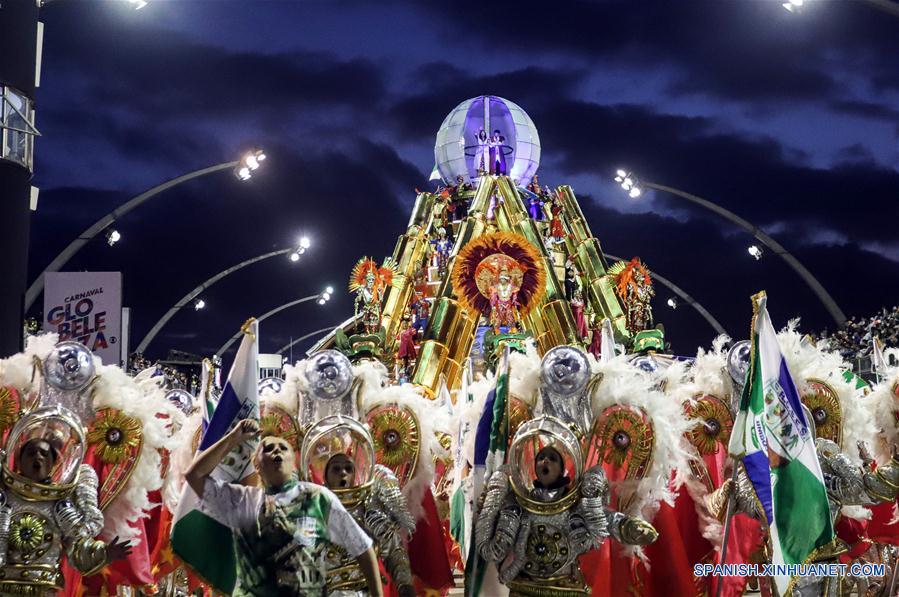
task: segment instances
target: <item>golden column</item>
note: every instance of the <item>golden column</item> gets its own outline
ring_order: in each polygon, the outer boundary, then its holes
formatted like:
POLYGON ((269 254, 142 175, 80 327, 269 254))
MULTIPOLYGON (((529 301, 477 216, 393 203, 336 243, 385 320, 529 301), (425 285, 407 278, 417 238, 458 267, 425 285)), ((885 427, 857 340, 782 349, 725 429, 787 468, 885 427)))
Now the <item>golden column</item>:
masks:
POLYGON ((502 177, 497 180, 498 193, 502 198, 502 202, 496 211, 497 225, 501 231, 515 233, 524 237, 541 252, 546 273, 546 290, 541 302, 532 309, 523 322, 524 328, 534 336, 541 354, 558 345, 583 343, 578 337, 573 316, 563 288, 556 275, 551 256, 545 246, 543 239, 535 223, 531 218, 511 180, 507 177, 502 177))
MULTIPOLYGON (((448 388, 452 390, 460 385, 463 365, 471 350, 474 340, 479 318, 468 313, 456 300, 450 276, 447 274, 437 294, 412 377, 412 382, 425 390, 429 397, 434 397, 437 393, 441 375, 445 377, 448 388)), ((472 201, 467 217, 462 223, 452 251, 449 257, 447 271, 451 271, 459 250, 472 240, 484 233, 486 226, 486 213, 489 202, 496 186, 496 178, 488 176, 482 176, 476 193, 472 201)))
POLYGON ((594 312, 610 319, 617 335, 623 339, 630 336, 626 326, 625 316, 611 279, 606 273, 607 268, 599 241, 593 237, 575 196, 570 186, 564 185, 557 188, 570 235, 566 242, 566 248, 570 255, 574 255, 576 264, 582 277, 586 300, 594 312))
POLYGON ((385 344, 385 354, 392 355, 396 349, 397 336, 401 330, 403 314, 411 299, 414 289, 414 276, 421 268, 427 258, 429 241, 427 233, 430 226, 435 199, 435 195, 428 193, 420 193, 417 197, 405 234, 399 237, 392 257, 398 271, 393 284, 388 290, 384 298, 381 323, 386 335, 385 344))

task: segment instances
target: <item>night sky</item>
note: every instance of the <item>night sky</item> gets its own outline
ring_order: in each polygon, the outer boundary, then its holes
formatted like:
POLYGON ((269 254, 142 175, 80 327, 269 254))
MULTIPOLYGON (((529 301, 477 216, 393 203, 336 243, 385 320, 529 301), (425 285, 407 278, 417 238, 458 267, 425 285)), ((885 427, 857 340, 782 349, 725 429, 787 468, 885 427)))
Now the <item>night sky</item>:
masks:
MULTIPOLYGON (((353 312, 346 277, 359 256, 389 256, 408 219, 416 188, 430 188, 434 137, 444 117, 462 100, 487 93, 509 98, 530 113, 542 143, 541 184, 571 184, 604 251, 624 257, 638 256, 701 302, 735 338, 747 337, 751 313, 750 295, 765 288, 776 327, 799 315, 807 332, 834 326, 824 308, 784 261, 769 253, 757 262, 746 253, 753 238, 718 217, 661 192, 629 200, 612 180, 616 167, 632 168, 643 179, 689 191, 723 205, 770 233, 808 267, 848 315, 865 315, 899 301, 899 19, 859 2, 808 0, 802 14, 790 14, 775 0, 560 2, 470 2, 155 0, 139 12, 121 1, 59 0, 46 7, 42 81, 37 97, 36 184, 42 191, 32 222, 30 280, 70 241, 101 216, 145 189, 192 170, 237 158, 246 149, 262 147, 269 158, 253 180, 242 184, 228 171, 194 181, 159 196, 115 224, 123 239, 111 248, 101 236, 82 250, 65 269, 124 272, 126 306, 133 308, 132 349, 166 310, 204 279, 244 259, 294 244, 305 233, 314 245, 298 264, 279 257, 245 269, 203 294, 207 309, 179 312, 148 349, 148 357, 163 357, 169 348, 211 355, 235 332, 246 318, 333 285, 338 294, 325 308, 309 302, 268 319, 261 327, 261 351, 276 351, 293 337, 342 321, 353 312)), ((716 333, 692 308, 667 309, 670 292, 658 284, 654 309, 677 353, 692 354, 698 345, 708 345, 716 333)), ((30 314, 40 315, 40 298, 30 314)))

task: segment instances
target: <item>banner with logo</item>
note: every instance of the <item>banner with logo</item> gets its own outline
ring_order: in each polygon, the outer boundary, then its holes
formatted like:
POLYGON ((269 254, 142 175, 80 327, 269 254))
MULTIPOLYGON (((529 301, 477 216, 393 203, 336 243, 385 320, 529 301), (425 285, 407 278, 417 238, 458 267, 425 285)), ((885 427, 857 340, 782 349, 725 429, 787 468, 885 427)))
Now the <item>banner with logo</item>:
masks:
POLYGON ((60 341, 74 340, 82 343, 102 359, 104 364, 119 364, 121 359, 122 274, 118 272, 56 272, 45 274, 43 331, 58 333, 60 341))

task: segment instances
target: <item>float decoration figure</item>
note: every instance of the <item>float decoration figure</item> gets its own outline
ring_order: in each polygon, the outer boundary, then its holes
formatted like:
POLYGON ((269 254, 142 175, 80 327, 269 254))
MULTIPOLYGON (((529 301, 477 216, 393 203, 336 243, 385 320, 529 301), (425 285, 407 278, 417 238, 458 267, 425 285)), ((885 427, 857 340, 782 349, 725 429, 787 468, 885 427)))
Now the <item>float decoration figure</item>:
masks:
POLYGON ((412 324, 411 317, 411 313, 407 312, 403 318, 403 328, 397 337, 397 341, 398 347, 396 355, 396 361, 400 375, 396 377, 405 379, 408 376, 411 369, 418 357, 415 342, 418 333, 418 329, 412 324))
POLYGON ((452 241, 448 236, 446 228, 442 226, 437 230, 437 237, 431 241, 433 261, 433 265, 437 267, 439 276, 441 277, 445 276, 449 255, 452 248, 452 241))
POLYGON ((355 293, 354 311, 357 316, 361 314, 362 323, 366 333, 371 334, 376 334, 380 328, 381 310, 381 304, 385 291, 393 284, 394 266, 389 261, 385 261, 384 265, 379 268, 373 259, 364 256, 354 267, 350 276, 349 287, 350 292, 355 293))
POLYGON ((651 277, 649 271, 639 258, 634 257, 630 262, 620 261, 611 266, 608 271, 608 275, 612 277, 619 296, 626 306, 626 324, 629 331, 634 334, 652 327, 653 318, 650 302, 654 295, 651 277))
POLYGON ((455 293, 463 307, 472 313, 485 316, 496 334, 502 328, 506 328, 514 334, 520 326, 520 321, 542 297, 545 290, 546 275, 540 255, 534 247, 522 236, 510 233, 492 233, 480 237, 466 245, 458 254, 451 275, 455 293))

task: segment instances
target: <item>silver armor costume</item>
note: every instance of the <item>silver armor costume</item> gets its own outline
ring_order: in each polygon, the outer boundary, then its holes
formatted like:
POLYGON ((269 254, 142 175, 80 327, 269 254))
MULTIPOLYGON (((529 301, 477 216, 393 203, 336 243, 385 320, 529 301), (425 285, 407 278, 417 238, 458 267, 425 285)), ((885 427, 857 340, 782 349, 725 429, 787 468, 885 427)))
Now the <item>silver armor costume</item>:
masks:
POLYGON ((103 516, 97 505, 97 476, 91 467, 82 464, 75 486, 68 491, 53 491, 10 472, 5 473, 0 491, 0 586, 0 595, 39 595, 50 594, 63 586, 60 562, 64 553, 71 565, 86 575, 96 572, 106 564, 105 543, 92 539, 102 530, 103 516))
POLYGON ((654 532, 647 523, 608 509, 610 486, 601 466, 590 467, 583 475, 578 475, 581 457, 577 440, 562 422, 552 417, 543 417, 526 422, 517 433, 510 452, 512 466, 520 466, 515 446, 532 440, 537 433, 554 438, 551 447, 559 452, 566 449, 577 463, 573 471, 573 483, 558 484, 550 488, 537 483, 526 489, 520 485, 520 475, 507 466, 491 475, 485 490, 485 498, 476 523, 475 546, 482 558, 497 563, 500 582, 508 586, 512 597, 557 597, 589 594, 577 562, 580 555, 601 545, 608 536, 627 544, 645 543, 654 539, 654 532))
MULTIPOLYGON (((415 528, 415 523, 394 474, 384 466, 376 465, 372 483, 360 487, 334 491, 346 508, 373 540, 377 551, 396 587, 413 586, 412 575, 407 551, 402 537, 403 533, 412 533, 415 528)), ((328 595, 335 597, 352 597, 368 595, 366 581, 355 559, 350 557, 341 548, 333 547, 326 552, 327 581, 328 595)))
POLYGON ((895 500, 899 491, 899 463, 894 458, 874 469, 859 467, 851 463, 848 457, 840 451, 839 446, 830 440, 818 439, 816 443, 817 452, 834 517, 841 506, 848 505, 871 505, 895 500))
MULTIPOLYGON (((375 464, 374 445, 368 429, 355 418, 342 415, 331 415, 320 420, 307 430, 301 451, 301 469, 308 480, 327 485, 327 464, 333 456, 345 456, 353 465, 353 476, 344 487, 329 487, 337 496, 346 509, 373 540, 375 550, 383 561, 397 588, 414 586, 404 538, 415 530, 415 521, 409 510, 396 477, 389 468, 375 464)), ((325 553, 328 595, 334 597, 360 597, 368 595, 367 582, 357 561, 337 546, 330 546, 325 553)))
POLYGON ((98 478, 93 468, 82 463, 87 448, 84 422, 93 418, 92 402, 82 396, 83 389, 89 386, 95 375, 93 356, 83 345, 72 341, 59 343, 40 365, 42 375, 39 403, 32 409, 23 412, 5 439, 0 486, 0 595, 35 596, 53 595, 64 586, 60 560, 66 556, 70 565, 86 576, 97 572, 107 564, 107 544, 94 539, 103 529, 104 517, 98 505, 98 478))

